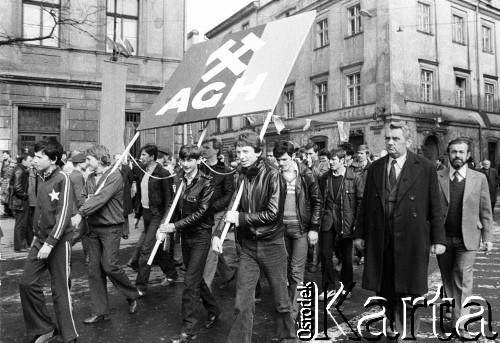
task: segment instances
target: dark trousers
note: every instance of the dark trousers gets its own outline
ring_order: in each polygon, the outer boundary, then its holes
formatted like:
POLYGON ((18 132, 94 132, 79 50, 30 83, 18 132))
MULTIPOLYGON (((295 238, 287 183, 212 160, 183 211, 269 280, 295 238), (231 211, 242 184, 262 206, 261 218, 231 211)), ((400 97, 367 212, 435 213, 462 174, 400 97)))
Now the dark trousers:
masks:
POLYGON ((130 301, 135 300, 138 296, 138 291, 132 284, 118 262, 120 241, 122 233, 122 224, 103 227, 94 226, 89 224, 90 228, 90 232, 88 237, 89 243, 89 281, 92 312, 93 316, 109 314, 110 310, 108 301, 106 275, 116 288, 130 301))
POLYGON ((260 275, 261 269, 265 272, 271 289, 275 307, 276 333, 281 342, 296 342, 295 322, 293 317, 291 304, 286 284, 287 278, 287 256, 284 239, 283 238, 272 241, 252 241, 244 240, 240 241, 242 250, 239 262, 237 280, 237 286, 235 305, 235 313, 236 317, 234 321, 228 338, 228 342, 251 343, 252 339, 254 311, 255 313, 254 293, 260 275))
POLYGON ((19 284, 20 295, 23 314, 28 335, 32 336, 46 334, 55 329, 55 326, 48 312, 42 287, 41 279, 48 269, 51 279, 51 286, 54 309, 57 323, 57 327, 64 342, 69 341, 78 337, 73 317, 70 293, 68 286, 68 275, 71 252, 70 242, 64 241, 59 241, 52 250, 47 259, 43 260, 36 259, 42 244, 37 241, 35 241, 26 260, 21 278, 19 284))
POLYGON ((182 253, 186 271, 184 282, 185 288, 182 295, 182 332, 192 333, 194 328, 198 321, 197 310, 200 297, 209 317, 220 313, 216 300, 203 278, 204 269, 207 257, 211 244, 211 240, 212 234, 210 229, 206 230, 187 230, 182 231, 182 253))
POLYGON ((24 248, 24 242, 28 248, 31 244, 33 239, 33 231, 29 229, 29 224, 28 226, 29 218, 29 206, 27 200, 23 205, 23 210, 17 210, 13 211, 15 216, 14 237, 14 250, 20 250, 24 248))
MULTIPOLYGON (((395 291, 395 281, 397 277, 395 274, 394 243, 391 238, 384 251, 381 290, 376 294, 388 300, 392 307, 393 311, 388 311, 387 316, 390 322, 395 323, 396 327, 395 328, 400 335, 398 342, 400 342, 403 337, 403 325, 406 320, 406 338, 412 338, 411 327, 412 322, 411 315, 414 306, 413 306, 411 301, 405 301, 403 305, 402 298, 414 298, 420 295, 412 294, 399 293, 395 291), (405 318, 403 310, 406 306, 406 316, 405 318)), ((420 311, 416 310, 413 322, 414 326, 414 335, 416 337, 420 324, 420 311)))
POLYGON ((340 274, 340 281, 343 283, 344 287, 348 287, 353 281, 353 250, 352 238, 346 238, 342 237, 332 228, 328 231, 320 231, 321 253, 322 286, 329 282, 329 289, 336 289, 333 259, 335 241, 338 240, 338 248, 340 256, 342 260, 342 266, 340 274))
MULTIPOLYGON (((141 248, 139 259, 139 269, 136 281, 136 287, 142 291, 146 292, 151 270, 151 266, 147 264, 149 258, 156 242, 156 233, 161 223, 162 215, 153 215, 149 209, 143 209, 144 231, 144 241, 141 248)), ((177 279, 177 272, 175 268, 175 265, 168 253, 163 250, 163 244, 158 250, 155 256, 155 259, 165 275, 169 278, 173 279, 177 279)))

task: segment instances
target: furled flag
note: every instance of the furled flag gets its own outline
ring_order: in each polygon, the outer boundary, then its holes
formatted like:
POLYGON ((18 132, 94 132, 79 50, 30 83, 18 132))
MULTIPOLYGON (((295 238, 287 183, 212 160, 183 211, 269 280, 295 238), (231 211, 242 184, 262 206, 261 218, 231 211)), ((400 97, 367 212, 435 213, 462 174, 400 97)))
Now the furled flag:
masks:
POLYGON ((340 140, 341 142, 348 141, 349 139, 350 122, 337 121, 338 128, 340 140))
POLYGON ((307 131, 310 128, 312 119, 304 119, 306 120, 306 124, 303 128, 303 131, 307 131))
POLYGON ((281 131, 285 129, 285 126, 283 122, 278 116, 274 115, 272 116, 276 129, 277 133, 280 134, 281 131))

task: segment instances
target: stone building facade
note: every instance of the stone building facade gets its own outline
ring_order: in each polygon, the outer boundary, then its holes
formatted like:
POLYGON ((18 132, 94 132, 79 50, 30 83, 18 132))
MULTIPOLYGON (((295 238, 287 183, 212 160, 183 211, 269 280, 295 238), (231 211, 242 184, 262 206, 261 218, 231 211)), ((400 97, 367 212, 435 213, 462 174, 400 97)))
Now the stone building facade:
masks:
MULTIPOLYGON (((495 165, 499 165, 500 118, 498 72, 499 59, 497 27, 500 23, 500 1, 496 0, 321 0, 260 0, 251 3, 207 33, 207 39, 241 30, 305 11, 317 11, 316 20, 292 70, 274 114, 281 117, 286 127, 278 136, 274 125, 270 126, 266 138, 270 146, 278 139, 287 139, 300 146, 312 141, 330 149, 339 143, 338 120, 350 124, 350 140, 355 146, 366 142, 376 154, 384 148, 384 129, 387 123, 394 120, 408 122, 413 134, 413 150, 431 159, 445 155, 447 143, 458 136, 470 139, 474 161, 487 158, 495 165), (311 125, 304 130, 307 122, 311 125)), ((226 154, 232 151, 232 138, 237 131, 246 128, 259 129, 263 119, 233 118, 210 123, 210 132, 221 136, 225 143, 226 154)))
MULTIPOLYGON (((0 30, 0 150, 12 150, 15 154, 25 148, 31 149, 35 141, 47 136, 57 136, 67 150, 81 150, 99 142, 99 134, 114 134, 118 140, 123 138, 123 123, 130 121, 137 125, 182 58, 185 46, 184 1, 171 0, 153 1, 125 0, 71 0, 18 0, 1 2, 2 18, 0 30), (125 113, 105 113, 116 118, 117 127, 99 127, 103 70, 113 55, 112 47, 106 44, 106 35, 112 40, 126 38, 135 50, 127 59, 121 54, 115 63, 127 64, 125 113), (58 39, 47 39, 1 45, 6 35, 13 37, 41 37, 54 26, 49 13, 54 13, 65 20, 54 31, 58 39)), ((149 130, 143 134, 134 149, 147 142, 153 142, 172 149, 178 136, 170 129, 149 130)))

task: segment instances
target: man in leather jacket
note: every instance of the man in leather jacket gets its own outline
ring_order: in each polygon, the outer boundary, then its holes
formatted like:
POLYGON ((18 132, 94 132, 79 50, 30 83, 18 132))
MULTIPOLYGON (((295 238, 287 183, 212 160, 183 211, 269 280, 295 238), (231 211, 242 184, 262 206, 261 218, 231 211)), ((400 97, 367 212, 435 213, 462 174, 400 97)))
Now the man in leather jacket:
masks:
POLYGON ((9 207, 13 212, 15 216, 14 239, 14 248, 15 252, 22 252, 24 242, 25 240, 28 247, 31 246, 33 238, 33 234, 32 230, 29 230, 28 220, 29 208, 29 198, 28 194, 29 182, 29 168, 31 165, 33 159, 30 155, 22 153, 17 159, 17 164, 14 169, 9 183, 11 195, 9 199, 9 207))
MULTIPOLYGON (((281 342, 296 342, 295 322, 292 316, 292 309, 286 284, 287 280, 286 270, 287 266, 287 257, 284 239, 283 211, 285 202, 286 188, 285 180, 277 168, 263 157, 264 144, 256 133, 246 131, 241 133, 236 137, 234 145, 241 163, 238 185, 243 184, 243 191, 240 203, 237 211, 228 210, 225 216, 225 222, 234 224, 236 228, 236 238, 240 243, 242 249, 238 268, 239 272, 237 278, 235 309, 236 317, 228 337, 228 342, 250 343, 252 338, 253 318, 255 309, 254 300, 254 293, 262 267, 266 275, 272 292, 275 306, 276 331, 281 342)), ((222 253, 222 243, 220 238, 225 223, 221 221, 215 232, 212 241, 212 249, 218 253, 222 253)), ((237 195, 236 191, 232 199, 230 209, 237 195)))
POLYGON ((194 329, 198 321, 197 309, 201 297, 204 306, 208 312, 208 320, 205 324, 205 327, 213 326, 221 314, 215 298, 203 278, 204 270, 209 249, 214 222, 213 205, 212 207, 214 188, 211 177, 198 170, 201 162, 202 148, 189 144, 181 147, 179 154, 179 158, 182 169, 179 173, 179 181, 175 188, 178 192, 182 183, 181 197, 176 207, 175 221, 171 223, 165 223, 160 226, 157 235, 159 239, 165 239, 165 234, 171 233, 176 230, 181 232, 183 258, 186 269, 184 282, 185 288, 182 295, 182 324, 180 333, 171 338, 171 342, 185 342, 197 338, 194 329))
POLYGON ((283 217, 283 221, 285 228, 285 243, 288 256, 288 291, 293 308, 293 318, 296 318, 299 309, 297 302, 297 286, 303 282, 305 266, 307 257, 308 243, 314 245, 318 243, 318 232, 320 228, 323 203, 322 196, 316 180, 312 171, 302 164, 295 162, 294 146, 291 142, 285 141, 279 141, 274 147, 273 152, 282 174, 285 179, 287 189, 283 217))
POLYGON ((333 149, 330 153, 330 166, 331 172, 325 173, 320 180, 320 187, 323 193, 324 207, 322 222, 321 239, 321 256, 322 282, 323 288, 327 285, 330 290, 327 294, 321 293, 318 300, 325 300, 335 294, 335 279, 334 268, 332 260, 333 256, 335 239, 338 238, 340 252, 342 260, 342 267, 340 273, 340 280, 345 288, 350 286, 353 280, 352 250, 353 246, 352 231, 355 226, 361 203, 363 194, 363 183, 361 177, 345 166, 346 151, 343 148, 333 149))

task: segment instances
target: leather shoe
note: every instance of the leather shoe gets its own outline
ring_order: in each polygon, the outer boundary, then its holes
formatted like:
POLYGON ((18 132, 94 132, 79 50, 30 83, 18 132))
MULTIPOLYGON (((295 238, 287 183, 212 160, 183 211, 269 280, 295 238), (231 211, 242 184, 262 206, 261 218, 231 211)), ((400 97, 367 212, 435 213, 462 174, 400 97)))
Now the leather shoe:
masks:
POLYGON ((34 343, 38 343, 45 342, 53 337, 57 336, 56 335, 55 329, 50 332, 45 334, 39 335, 34 336, 32 340, 29 342, 34 343))
POLYGON ((83 321, 85 325, 86 324, 94 324, 100 322, 101 320, 106 321, 110 320, 110 316, 108 315, 99 315, 97 316, 92 316, 87 318, 83 321))
POLYGON ((172 337, 171 339, 171 343, 178 343, 187 342, 196 338, 197 336, 196 334, 192 333, 191 333, 182 332, 177 335, 172 337))
POLYGON ((137 310, 138 305, 137 300, 133 300, 129 302, 128 313, 130 314, 134 314, 137 310))
POLYGON ((218 320, 221 315, 220 313, 216 315, 213 315, 209 316, 207 321, 205 322, 204 326, 207 330, 208 329, 212 327, 216 324, 218 320))

